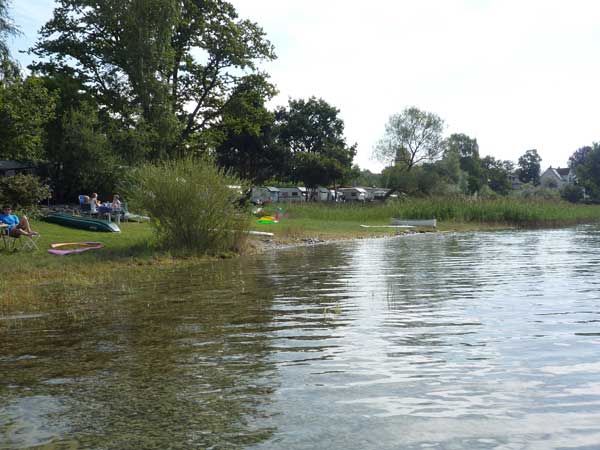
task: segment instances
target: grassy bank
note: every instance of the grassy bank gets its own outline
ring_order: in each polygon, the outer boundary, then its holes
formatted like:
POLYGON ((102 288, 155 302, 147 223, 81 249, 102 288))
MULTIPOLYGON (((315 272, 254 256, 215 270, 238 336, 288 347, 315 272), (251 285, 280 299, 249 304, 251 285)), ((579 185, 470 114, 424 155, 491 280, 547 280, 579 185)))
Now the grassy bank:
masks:
POLYGON ((42 234, 38 242, 39 251, 7 251, 0 240, 0 257, 2 261, 0 265, 0 307, 17 299, 27 299, 35 296, 35 290, 58 282, 82 286, 104 279, 112 270, 116 270, 124 265, 136 265, 140 261, 152 258, 153 252, 151 248, 152 234, 148 224, 126 223, 122 225, 122 233, 102 233, 79 230, 42 222, 33 222, 33 228, 42 234), (103 243, 104 249, 80 254, 61 257, 47 253, 51 243, 64 242, 81 242, 83 241, 98 241, 103 243))

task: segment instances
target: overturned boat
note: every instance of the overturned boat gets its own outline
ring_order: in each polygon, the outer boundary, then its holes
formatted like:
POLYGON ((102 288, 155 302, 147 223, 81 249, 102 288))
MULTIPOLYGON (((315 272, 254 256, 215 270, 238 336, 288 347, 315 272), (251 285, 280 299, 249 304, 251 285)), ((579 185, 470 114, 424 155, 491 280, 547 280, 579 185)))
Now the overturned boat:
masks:
POLYGON ((74 228, 91 231, 108 232, 119 232, 121 231, 117 224, 113 222, 109 222, 105 220, 90 217, 78 216, 61 213, 52 213, 42 218, 47 222, 74 228))
POLYGON ((392 218, 391 225, 396 226, 401 226, 424 227, 431 227, 436 228, 437 222, 435 218, 431 219, 420 220, 416 219, 408 219, 392 218))

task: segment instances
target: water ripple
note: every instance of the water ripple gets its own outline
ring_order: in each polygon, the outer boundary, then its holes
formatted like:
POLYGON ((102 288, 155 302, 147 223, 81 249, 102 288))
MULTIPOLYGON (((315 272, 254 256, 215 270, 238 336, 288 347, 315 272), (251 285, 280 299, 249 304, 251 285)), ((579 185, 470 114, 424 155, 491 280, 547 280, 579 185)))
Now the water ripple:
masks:
POLYGON ((0 449, 54 445, 58 448, 165 448, 366 449, 593 449, 600 443, 600 303, 600 230, 590 226, 559 230, 421 235, 294 249, 202 267, 153 273, 151 281, 123 280, 123 289, 91 295, 80 309, 0 317, 0 443, 0 449))

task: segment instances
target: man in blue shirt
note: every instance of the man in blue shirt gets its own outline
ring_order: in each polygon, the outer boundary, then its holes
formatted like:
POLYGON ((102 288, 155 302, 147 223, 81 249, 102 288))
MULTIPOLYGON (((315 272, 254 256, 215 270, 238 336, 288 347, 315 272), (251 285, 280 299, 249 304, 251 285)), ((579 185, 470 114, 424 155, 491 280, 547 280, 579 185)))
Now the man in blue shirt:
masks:
POLYGON ((12 208, 9 206, 3 206, 2 211, 0 214, 0 224, 7 225, 9 235, 13 237, 17 238, 23 235, 30 237, 37 234, 36 232, 32 231, 27 217, 23 216, 19 219, 16 215, 12 214, 12 208))

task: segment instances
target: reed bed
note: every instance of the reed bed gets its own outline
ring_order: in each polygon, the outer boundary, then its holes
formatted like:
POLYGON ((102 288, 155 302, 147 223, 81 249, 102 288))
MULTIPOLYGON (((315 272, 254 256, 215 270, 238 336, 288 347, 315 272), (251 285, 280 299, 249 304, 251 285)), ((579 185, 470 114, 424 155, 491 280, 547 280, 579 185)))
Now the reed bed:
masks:
POLYGON ((406 199, 383 204, 379 203, 357 204, 305 203, 288 204, 283 207, 289 218, 325 221, 350 221, 364 223, 388 223, 392 217, 408 219, 428 219, 435 218, 439 221, 490 224, 503 224, 520 227, 555 226, 583 223, 591 223, 600 221, 600 205, 576 205, 565 202, 547 201, 526 201, 509 198, 493 199, 458 198, 438 198, 406 199))

